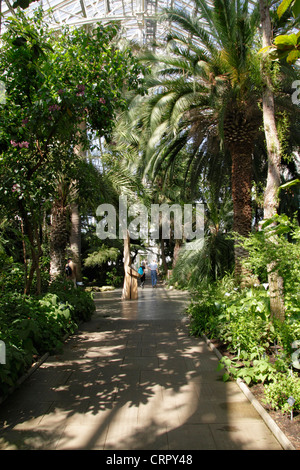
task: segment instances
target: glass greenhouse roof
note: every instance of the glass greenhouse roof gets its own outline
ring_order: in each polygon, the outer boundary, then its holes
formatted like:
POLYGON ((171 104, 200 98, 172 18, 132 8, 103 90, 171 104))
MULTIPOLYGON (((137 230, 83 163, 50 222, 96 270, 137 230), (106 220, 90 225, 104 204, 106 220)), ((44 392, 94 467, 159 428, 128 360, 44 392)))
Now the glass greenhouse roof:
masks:
MULTIPOLYGON (((40 6, 47 14, 51 27, 58 29, 64 25, 75 26, 73 27, 102 22, 104 23, 109 21, 118 20, 122 23, 127 39, 136 41, 141 44, 154 42, 155 38, 158 41, 164 37, 168 29, 168 25, 164 24, 157 20, 158 15, 164 8, 175 7, 182 9, 188 12, 193 12, 195 5, 193 0, 95 0, 40 0, 31 4, 24 12, 29 15, 40 6)), ((4 17, 2 20, 2 32, 5 28, 5 19, 15 13, 9 0, 5 0, 2 4, 2 13, 4 17)))

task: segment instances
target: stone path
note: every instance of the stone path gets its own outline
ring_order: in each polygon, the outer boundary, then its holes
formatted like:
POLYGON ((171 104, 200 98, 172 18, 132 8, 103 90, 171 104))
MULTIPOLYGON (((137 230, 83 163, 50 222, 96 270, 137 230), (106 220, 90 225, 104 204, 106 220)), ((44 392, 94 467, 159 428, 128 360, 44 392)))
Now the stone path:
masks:
POLYGON ((218 359, 202 339, 190 337, 184 308, 188 301, 186 293, 146 287, 139 291, 139 299, 135 301, 120 301, 121 290, 96 295, 97 310, 91 321, 83 324, 76 335, 67 340, 63 354, 49 357, 0 407, 0 449, 61 450, 183 450, 273 450, 282 448, 235 382, 222 383, 222 372, 216 372, 218 359))

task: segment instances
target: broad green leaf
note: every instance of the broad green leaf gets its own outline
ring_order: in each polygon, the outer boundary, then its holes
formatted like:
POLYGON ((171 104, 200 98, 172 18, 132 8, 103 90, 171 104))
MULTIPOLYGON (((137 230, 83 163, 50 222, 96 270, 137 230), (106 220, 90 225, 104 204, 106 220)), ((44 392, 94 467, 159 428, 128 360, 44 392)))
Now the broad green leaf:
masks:
POLYGON ((300 0, 295 0, 295 2, 293 6, 293 14, 295 18, 298 18, 300 14, 300 0))
POLYGON ((293 50, 288 54, 287 58, 287 62, 290 64, 294 64, 299 57, 300 57, 300 51, 298 50, 293 50))
POLYGON ((283 0, 279 6, 277 10, 277 13, 279 17, 280 19, 281 17, 289 7, 291 4, 293 0, 283 0))
POLYGON ((294 179, 296 180, 293 180, 280 186, 280 190, 289 188, 300 183, 300 180, 298 179, 294 179))
POLYGON ((257 52, 261 54, 269 52, 269 50, 273 47, 271 46, 267 46, 262 48, 257 52))
POLYGON ((297 35, 295 34, 292 34, 288 35, 280 35, 275 38, 274 43, 277 46, 282 46, 280 45, 289 46, 296 46, 297 44, 297 35))
POLYGON ((244 376, 244 381, 245 381, 247 385, 249 385, 251 381, 251 377, 247 376, 245 378, 244 376))

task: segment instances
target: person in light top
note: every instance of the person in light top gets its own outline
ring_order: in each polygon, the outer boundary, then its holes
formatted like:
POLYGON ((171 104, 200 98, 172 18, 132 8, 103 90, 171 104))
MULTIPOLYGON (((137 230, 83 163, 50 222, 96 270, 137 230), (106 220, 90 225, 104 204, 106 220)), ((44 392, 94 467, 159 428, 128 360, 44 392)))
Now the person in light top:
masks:
POLYGON ((148 266, 151 272, 151 279, 152 287, 155 288, 157 284, 158 264, 157 266, 157 264, 155 258, 148 266))

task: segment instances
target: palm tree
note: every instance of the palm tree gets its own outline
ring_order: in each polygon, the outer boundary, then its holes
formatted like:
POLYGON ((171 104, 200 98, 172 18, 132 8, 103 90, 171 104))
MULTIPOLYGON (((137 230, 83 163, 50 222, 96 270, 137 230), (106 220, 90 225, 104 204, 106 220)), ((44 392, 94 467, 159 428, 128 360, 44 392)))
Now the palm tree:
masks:
MULTIPOLYGON (((172 34, 168 39, 168 46, 164 53, 158 54, 151 53, 145 54, 144 59, 154 66, 153 72, 147 77, 148 93, 145 97, 137 97, 129 113, 134 130, 132 144, 143 148, 143 169, 146 174, 152 174, 164 165, 171 167, 174 159, 182 158, 185 162, 185 172, 194 178, 209 168, 218 173, 225 164, 224 154, 230 158, 233 207, 234 215, 233 230, 244 237, 250 232, 252 220, 251 190, 252 176, 252 160, 255 140, 259 133, 261 121, 261 111, 258 104, 260 100, 260 75, 259 62, 255 49, 255 43, 259 19, 257 8, 249 7, 248 0, 215 0, 209 5, 203 0, 195 0, 196 14, 190 16, 181 9, 173 9, 165 12, 165 16, 170 22, 179 26, 185 31, 186 35, 172 34), (216 162, 215 155, 222 155, 222 159, 216 162)), ((242 271, 241 259, 245 254, 240 246, 236 246, 235 251, 236 274, 240 275, 242 271)))
POLYGON ((203 240, 194 242, 196 250, 182 250, 179 254, 178 260, 173 272, 172 280, 181 286, 193 289, 197 289, 221 278, 227 273, 231 272, 233 264, 233 244, 231 238, 228 237, 228 233, 231 229, 232 225, 232 205, 231 196, 227 188, 219 187, 218 183, 212 182, 208 188, 203 191, 202 198, 206 208, 205 213, 205 237, 203 240))

